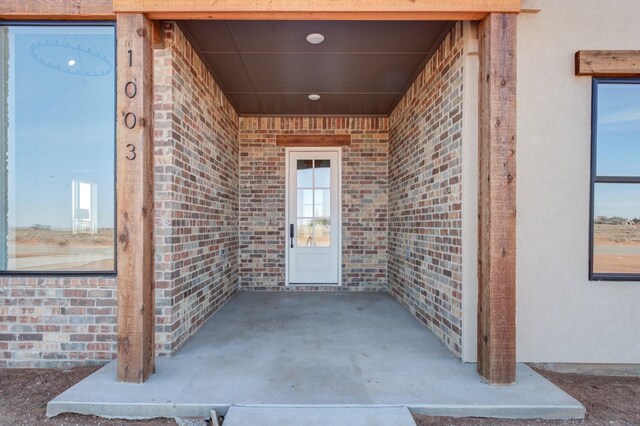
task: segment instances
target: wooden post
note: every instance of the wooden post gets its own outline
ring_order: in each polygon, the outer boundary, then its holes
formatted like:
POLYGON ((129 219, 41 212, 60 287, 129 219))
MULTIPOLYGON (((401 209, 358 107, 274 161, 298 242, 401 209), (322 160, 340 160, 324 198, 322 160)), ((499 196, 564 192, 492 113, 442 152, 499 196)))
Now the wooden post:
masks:
POLYGON ((154 310, 153 287, 153 173, 152 48, 153 27, 151 21, 142 14, 117 14, 117 21, 117 185, 117 228, 118 300, 118 381, 142 383, 154 370, 154 310))
POLYGON ((479 244, 478 267, 479 290, 478 299, 478 372, 491 384, 515 384, 516 360, 515 298, 516 241, 516 166, 515 162, 516 142, 516 38, 517 14, 490 14, 480 23, 479 30, 480 45, 479 166, 479 244))

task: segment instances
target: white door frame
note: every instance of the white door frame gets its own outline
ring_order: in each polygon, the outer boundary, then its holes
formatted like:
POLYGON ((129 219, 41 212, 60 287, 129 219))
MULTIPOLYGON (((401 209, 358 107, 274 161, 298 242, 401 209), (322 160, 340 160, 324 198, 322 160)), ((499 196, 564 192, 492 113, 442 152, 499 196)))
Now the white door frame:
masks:
POLYGON ((285 286, 301 287, 308 286, 313 286, 317 284, 290 284, 289 279, 289 253, 288 238, 290 218, 289 206, 290 198, 290 183, 291 179, 290 172, 290 152, 333 152, 337 153, 337 169, 338 181, 336 190, 338 206, 337 211, 337 217, 338 269, 338 284, 323 284, 322 287, 338 287, 342 286, 342 147, 285 147, 285 186, 286 190, 285 203, 285 243, 283 247, 285 251, 285 286))

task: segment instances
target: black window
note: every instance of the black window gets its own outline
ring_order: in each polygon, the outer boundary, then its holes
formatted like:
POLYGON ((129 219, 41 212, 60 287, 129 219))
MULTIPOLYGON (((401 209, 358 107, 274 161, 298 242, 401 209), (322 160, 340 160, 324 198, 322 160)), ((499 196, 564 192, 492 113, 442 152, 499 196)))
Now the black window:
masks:
POLYGON ((591 207, 590 258, 590 278, 594 280, 640 280, 640 79, 594 79, 593 88, 591 207))
POLYGON ((0 273, 113 273, 115 269, 115 91, 115 36, 113 24, 15 24, 0 24, 0 273))

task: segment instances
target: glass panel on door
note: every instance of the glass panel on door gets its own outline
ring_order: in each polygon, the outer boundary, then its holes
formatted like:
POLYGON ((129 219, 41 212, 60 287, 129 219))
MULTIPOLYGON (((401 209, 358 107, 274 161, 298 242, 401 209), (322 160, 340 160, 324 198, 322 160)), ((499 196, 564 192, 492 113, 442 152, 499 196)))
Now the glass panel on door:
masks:
POLYGON ((297 207, 296 211, 297 227, 296 239, 297 247, 331 247, 331 215, 330 211, 331 181, 331 160, 297 160, 297 207))

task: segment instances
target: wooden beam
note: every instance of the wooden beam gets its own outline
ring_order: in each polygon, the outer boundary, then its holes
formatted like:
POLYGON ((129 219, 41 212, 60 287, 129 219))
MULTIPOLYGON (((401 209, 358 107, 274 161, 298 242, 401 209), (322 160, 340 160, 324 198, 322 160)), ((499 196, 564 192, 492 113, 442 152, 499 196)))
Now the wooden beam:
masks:
POLYGON ((351 135, 277 135, 276 140, 276 146, 283 147, 334 147, 349 146, 351 143, 351 135))
POLYGON ((284 20, 309 20, 322 21, 326 20, 347 21, 437 21, 460 20, 479 20, 485 17, 488 13, 472 12, 444 12, 440 13, 434 12, 150 12, 146 14, 152 19, 157 20, 161 19, 166 20, 284 20))
POLYGON ((114 0, 114 11, 119 12, 133 12, 144 13, 153 19, 248 19, 257 20, 261 19, 304 20, 463 20, 480 19, 491 12, 516 13, 520 12, 521 0, 255 0, 251 1, 241 0, 114 0))
POLYGON ((255 0, 251 1, 241 0, 3 0, 0 4, 0 19, 25 20, 108 20, 115 19, 115 13, 145 13, 150 19, 159 20, 186 19, 222 19, 226 20, 239 19, 255 20, 264 19, 275 20, 279 19, 288 20, 478 20, 490 13, 519 13, 521 9, 521 0, 255 0))
POLYGON ((118 379, 127 382, 143 382, 154 370, 154 355, 153 238, 153 113, 152 72, 153 68, 152 41, 153 26, 151 21, 142 14, 118 14, 117 19, 117 207, 118 327, 118 379))
POLYGON ((0 3, 0 19, 25 20, 111 20, 115 19, 113 8, 112 0, 2 0, 0 3))
POLYGON ((521 13, 538 13, 542 10, 543 6, 543 2, 547 0, 522 0, 521 11, 521 13))
POLYGON ((480 49, 479 182, 479 243, 478 266, 479 293, 478 298, 478 372, 491 384, 511 384, 515 382, 516 359, 515 299, 516 295, 516 165, 515 161, 516 139, 516 15, 502 14, 491 14, 479 24, 480 49))
POLYGON ((165 46, 164 22, 165 21, 153 21, 152 45, 154 49, 163 49, 165 46))
POLYGON ((640 77, 640 50, 581 50, 576 53, 575 58, 575 71, 577 76, 612 77, 640 77))

